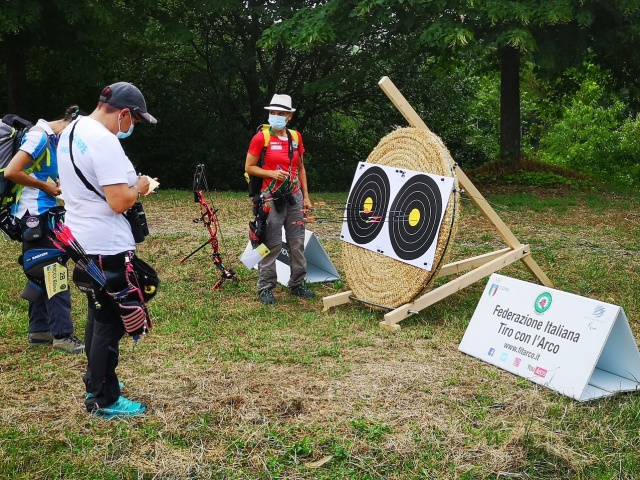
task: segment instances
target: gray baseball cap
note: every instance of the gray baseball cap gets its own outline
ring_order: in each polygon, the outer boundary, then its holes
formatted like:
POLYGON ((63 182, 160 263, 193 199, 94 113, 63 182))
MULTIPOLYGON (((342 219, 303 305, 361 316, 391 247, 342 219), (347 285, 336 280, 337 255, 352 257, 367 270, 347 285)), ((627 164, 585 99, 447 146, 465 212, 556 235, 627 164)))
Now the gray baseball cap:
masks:
POLYGON ((127 82, 118 82, 104 88, 101 93, 99 100, 118 108, 128 108, 142 117, 146 122, 154 124, 158 121, 147 111, 145 99, 140 90, 132 84, 127 82))

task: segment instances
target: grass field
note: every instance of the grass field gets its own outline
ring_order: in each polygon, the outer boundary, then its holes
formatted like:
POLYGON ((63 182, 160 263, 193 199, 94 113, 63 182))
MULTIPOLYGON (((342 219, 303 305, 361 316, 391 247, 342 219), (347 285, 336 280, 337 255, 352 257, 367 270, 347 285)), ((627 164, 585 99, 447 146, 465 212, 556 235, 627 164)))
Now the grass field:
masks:
MULTIPOLYGON (((256 271, 249 271, 237 260, 246 245, 249 210, 245 194, 216 192, 206 195, 219 210, 225 262, 236 270, 242 281, 211 290, 219 275, 204 249, 184 264, 178 261, 206 239, 204 227, 191 222, 198 212, 190 192, 162 191, 145 203, 152 234, 139 248, 139 254, 157 268, 162 280, 161 291, 150 306, 156 323, 151 333, 136 346, 129 337, 122 340, 119 372, 127 397, 149 404, 148 414, 128 420, 106 421, 88 415, 84 409, 83 356, 70 356, 45 347, 27 348, 27 302, 18 297, 25 281, 16 262, 19 245, 0 241, 4 251, 0 261, 0 478, 23 479, 419 479, 640 479, 640 395, 626 394, 582 404, 460 353, 457 348, 487 281, 483 280, 402 322, 402 330, 391 334, 378 327, 383 314, 353 303, 322 313, 322 297, 348 289, 345 281, 313 285, 317 298, 305 302, 277 289, 277 306, 261 306, 255 293, 256 271)), ((640 333, 640 197, 600 191, 583 193, 566 190, 512 188, 483 192, 522 243, 531 244, 533 256, 558 289, 623 306, 636 339, 640 333)), ((469 200, 465 200, 452 252, 453 261, 505 247, 498 236, 469 200)), ((338 222, 310 224, 336 267, 342 272, 338 222)), ((83 332, 86 309, 84 296, 74 288, 74 319, 78 333, 83 332)), ((528 281, 535 280, 519 261, 499 273, 528 281)), ((312 200, 345 201, 345 195, 315 195, 312 200)))

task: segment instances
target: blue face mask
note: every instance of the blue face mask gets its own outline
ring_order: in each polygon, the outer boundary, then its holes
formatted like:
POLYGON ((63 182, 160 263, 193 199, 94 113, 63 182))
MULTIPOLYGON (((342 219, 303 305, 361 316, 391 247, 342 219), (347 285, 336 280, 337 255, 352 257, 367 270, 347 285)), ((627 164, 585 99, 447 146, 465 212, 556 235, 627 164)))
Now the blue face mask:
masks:
POLYGON ((286 117, 277 115, 271 115, 270 113, 268 120, 269 123, 272 128, 276 130, 281 130, 285 128, 287 123, 286 117))
MULTIPOLYGON (((120 130, 121 118, 123 117, 119 117, 118 120, 118 131, 115 136, 119 139, 123 139, 129 137, 132 133, 134 129, 134 126, 132 121, 131 120, 130 126, 130 127, 127 132, 123 132, 120 130)), ((130 118, 131 119, 131 115, 129 112, 130 118)))

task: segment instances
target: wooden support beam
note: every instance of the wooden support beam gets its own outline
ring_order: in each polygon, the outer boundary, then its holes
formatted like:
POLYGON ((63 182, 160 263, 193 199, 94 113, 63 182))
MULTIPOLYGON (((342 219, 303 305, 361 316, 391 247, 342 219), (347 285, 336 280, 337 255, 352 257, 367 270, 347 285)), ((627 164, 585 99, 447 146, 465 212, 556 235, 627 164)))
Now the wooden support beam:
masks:
POLYGON ((406 304, 384 315, 384 321, 380 324, 392 325, 397 323, 413 314, 418 312, 431 305, 491 274, 517 261, 530 254, 528 245, 522 245, 516 249, 511 250, 497 258, 427 293, 411 303, 406 304))
POLYGON ((332 307, 344 304, 349 302, 352 292, 351 290, 343 292, 329 296, 323 298, 323 312, 328 310, 332 307))
POLYGON ((464 272, 478 267, 512 250, 509 248, 505 248, 500 250, 488 253, 467 259, 458 261, 444 266, 440 269, 436 278, 464 272))
POLYGON ((384 76, 378 83, 379 87, 383 90, 388 97, 412 127, 419 128, 430 131, 426 124, 419 116, 387 76, 384 76))

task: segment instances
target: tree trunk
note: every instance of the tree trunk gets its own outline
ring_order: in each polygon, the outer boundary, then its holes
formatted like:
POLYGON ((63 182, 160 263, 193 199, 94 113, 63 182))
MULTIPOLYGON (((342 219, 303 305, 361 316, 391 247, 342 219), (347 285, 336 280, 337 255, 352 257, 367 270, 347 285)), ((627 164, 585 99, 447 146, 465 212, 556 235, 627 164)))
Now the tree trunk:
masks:
POLYGON ((519 51, 515 48, 507 46, 502 48, 500 52, 501 58, 500 112, 500 157, 503 162, 516 163, 520 160, 520 145, 521 138, 520 125, 520 74, 519 70, 520 62, 520 58, 519 51))

